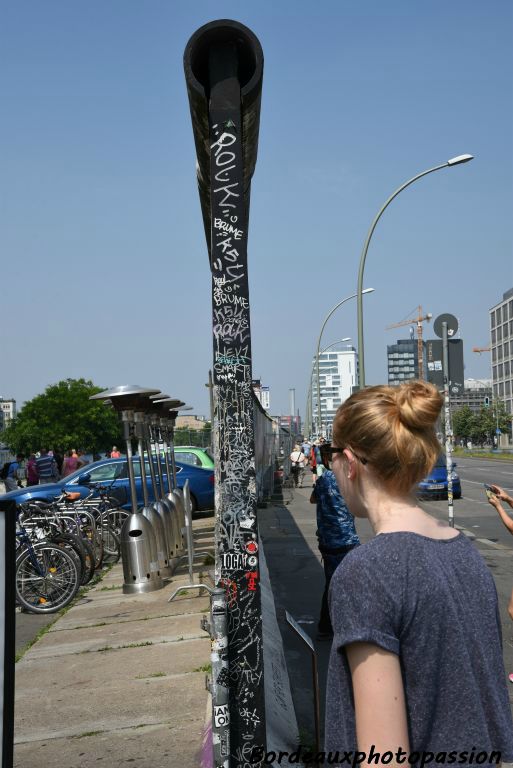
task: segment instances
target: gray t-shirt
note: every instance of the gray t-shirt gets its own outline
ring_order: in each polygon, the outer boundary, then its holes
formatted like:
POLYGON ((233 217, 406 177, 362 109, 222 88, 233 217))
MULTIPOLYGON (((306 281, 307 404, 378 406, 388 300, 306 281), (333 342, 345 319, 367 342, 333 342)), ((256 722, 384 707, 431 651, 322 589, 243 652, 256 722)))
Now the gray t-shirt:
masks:
POLYGON ((487 751, 500 750, 503 762, 513 761, 513 727, 502 655, 501 627, 494 581, 481 556, 463 534, 449 540, 437 540, 406 531, 379 535, 366 544, 351 550, 332 577, 329 596, 334 638, 328 670, 325 742, 325 750, 357 750, 351 676, 343 646, 358 641, 373 643, 400 657, 405 692, 411 752, 487 751))

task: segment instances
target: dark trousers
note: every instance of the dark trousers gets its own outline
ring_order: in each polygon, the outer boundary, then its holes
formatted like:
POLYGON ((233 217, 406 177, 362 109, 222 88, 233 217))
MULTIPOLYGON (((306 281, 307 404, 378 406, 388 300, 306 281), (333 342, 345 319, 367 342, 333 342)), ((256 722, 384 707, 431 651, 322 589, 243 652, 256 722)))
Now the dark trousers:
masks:
POLYGON ((333 630, 329 613, 328 598, 329 587, 333 574, 348 552, 358 545, 351 545, 347 547, 339 548, 335 551, 328 551, 320 545, 319 549, 322 555, 325 577, 325 587, 322 599, 320 616, 318 624, 318 631, 322 633, 332 633, 333 630))

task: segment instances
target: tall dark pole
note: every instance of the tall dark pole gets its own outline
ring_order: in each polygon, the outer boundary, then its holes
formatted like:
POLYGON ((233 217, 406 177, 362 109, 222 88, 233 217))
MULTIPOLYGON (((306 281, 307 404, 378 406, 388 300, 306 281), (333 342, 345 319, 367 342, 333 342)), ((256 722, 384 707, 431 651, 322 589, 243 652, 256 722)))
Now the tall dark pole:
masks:
POLYGON ((207 25, 194 34, 185 51, 185 66, 198 159, 198 179, 209 252, 212 282, 213 379, 214 419, 213 423, 216 491, 216 586, 226 588, 228 609, 227 648, 218 651, 227 655, 228 675, 212 680, 212 685, 229 688, 229 767, 240 768, 247 765, 254 750, 266 747, 261 605, 258 545, 249 295, 247 257, 247 242, 250 182, 256 158, 263 57, 258 41, 250 30, 236 22, 222 21, 207 25), (207 121, 203 112, 201 88, 205 97, 207 121), (208 158, 204 154, 207 140, 209 149, 208 158))

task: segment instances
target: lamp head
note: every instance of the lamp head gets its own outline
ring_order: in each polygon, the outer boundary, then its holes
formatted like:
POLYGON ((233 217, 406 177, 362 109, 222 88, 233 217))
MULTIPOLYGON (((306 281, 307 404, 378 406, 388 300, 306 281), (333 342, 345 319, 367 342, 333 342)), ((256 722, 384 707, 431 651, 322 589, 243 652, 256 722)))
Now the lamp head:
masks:
POLYGON ((369 288, 362 290, 362 295, 365 294, 370 293, 375 291, 375 289, 373 288, 369 288))
POLYGON ((468 154, 462 154, 464 155, 457 156, 447 161, 447 166, 451 166, 468 162, 474 159, 472 155, 468 154))

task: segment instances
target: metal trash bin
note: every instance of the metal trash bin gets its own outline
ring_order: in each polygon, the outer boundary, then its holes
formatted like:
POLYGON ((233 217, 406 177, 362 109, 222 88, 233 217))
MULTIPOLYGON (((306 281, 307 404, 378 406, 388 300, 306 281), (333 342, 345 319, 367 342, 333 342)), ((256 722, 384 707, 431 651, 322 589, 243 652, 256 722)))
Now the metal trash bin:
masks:
POLYGON ((164 584, 160 574, 157 556, 157 546, 154 532, 150 523, 140 512, 130 514, 123 524, 120 535, 120 540, 124 577, 123 594, 129 594, 149 592, 162 588, 164 584))

